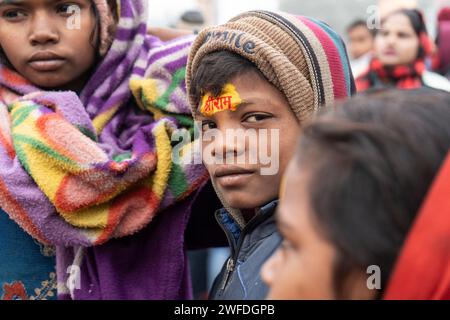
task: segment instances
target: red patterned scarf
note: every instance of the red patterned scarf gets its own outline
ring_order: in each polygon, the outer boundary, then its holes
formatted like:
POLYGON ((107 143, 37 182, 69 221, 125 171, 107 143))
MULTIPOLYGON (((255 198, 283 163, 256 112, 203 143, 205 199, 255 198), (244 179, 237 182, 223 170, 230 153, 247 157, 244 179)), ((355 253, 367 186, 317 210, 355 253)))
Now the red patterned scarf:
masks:
POLYGON ((356 80, 356 85, 358 92, 364 91, 377 86, 393 86, 402 89, 415 89, 423 86, 422 79, 423 72, 426 71, 426 66, 424 60, 418 60, 411 65, 402 65, 388 68, 382 65, 380 61, 374 58, 371 63, 368 71, 356 80))

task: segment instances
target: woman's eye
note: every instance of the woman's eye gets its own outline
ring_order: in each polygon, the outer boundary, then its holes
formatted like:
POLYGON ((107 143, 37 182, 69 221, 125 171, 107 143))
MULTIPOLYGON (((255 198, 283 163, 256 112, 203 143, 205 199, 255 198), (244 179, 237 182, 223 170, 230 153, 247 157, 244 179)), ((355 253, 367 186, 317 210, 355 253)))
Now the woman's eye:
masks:
POLYGON ((22 17, 26 15, 24 13, 19 11, 20 10, 9 10, 4 12, 3 15, 4 18, 12 20, 21 18, 22 17))
POLYGON ((67 4, 62 4, 57 7, 57 13, 69 16, 73 15, 75 13, 80 11, 80 7, 78 5, 69 3, 67 4))
POLYGON ((216 128, 216 124, 214 122, 210 121, 202 121, 202 131, 206 131, 209 130, 214 129, 216 128))
POLYGON ((397 36, 399 36, 399 38, 408 38, 409 36, 410 35, 405 33, 401 33, 397 36))
POLYGON ((254 114, 245 118, 245 120, 246 122, 255 123, 271 117, 270 115, 264 114, 254 114))

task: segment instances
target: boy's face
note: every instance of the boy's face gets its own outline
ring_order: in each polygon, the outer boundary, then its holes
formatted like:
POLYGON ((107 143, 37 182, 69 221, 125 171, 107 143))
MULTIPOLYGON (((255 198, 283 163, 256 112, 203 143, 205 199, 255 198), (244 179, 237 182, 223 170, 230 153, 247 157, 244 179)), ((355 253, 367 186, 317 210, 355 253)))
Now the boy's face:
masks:
POLYGON ((231 207, 241 209, 255 209, 278 197, 280 182, 281 177, 293 152, 300 126, 285 97, 279 90, 259 75, 252 72, 233 78, 226 87, 226 92, 221 95, 225 108, 218 112, 214 107, 214 101, 205 109, 205 104, 208 100, 208 94, 203 99, 202 104, 198 110, 198 119, 202 124, 203 141, 202 139, 203 161, 225 202, 231 207), (213 132, 218 134, 212 139, 205 138, 213 132), (226 107, 230 101, 230 108, 226 107))
POLYGON ((93 34, 96 24, 96 20, 92 10, 90 0, 74 0, 68 1, 46 0, 0 0, 0 46, 11 64, 19 73, 38 87, 56 89, 67 89, 76 90, 83 85, 87 71, 93 66, 95 59, 95 44, 91 41, 98 36, 93 34))

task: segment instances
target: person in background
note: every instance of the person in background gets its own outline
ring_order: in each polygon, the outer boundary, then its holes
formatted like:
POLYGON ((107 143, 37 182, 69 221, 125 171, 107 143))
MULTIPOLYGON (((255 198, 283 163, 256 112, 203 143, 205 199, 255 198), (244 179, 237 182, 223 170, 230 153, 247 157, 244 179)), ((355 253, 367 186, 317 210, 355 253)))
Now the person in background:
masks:
POLYGON ((276 218, 279 229, 284 239, 283 244, 262 268, 262 278, 270 287, 268 299, 450 299, 450 258, 449 254, 450 232, 450 107, 450 95, 441 91, 429 89, 402 91, 390 89, 370 96, 360 96, 350 100, 332 111, 318 118, 302 130, 296 152, 287 169, 276 218))
POLYGON ((438 62, 439 64, 437 70, 440 74, 450 79, 450 7, 445 7, 440 10, 438 15, 437 30, 436 44, 438 48, 438 62))
POLYGON ((194 33, 197 34, 205 25, 205 19, 201 11, 197 10, 190 10, 185 12, 184 12, 180 18, 176 26, 176 29, 186 30, 190 30, 194 33))
POLYGON ((391 13, 382 19, 381 24, 381 28, 376 32, 374 51, 374 56, 367 71, 356 79, 356 85, 359 92, 375 88, 394 87, 402 89, 414 89, 424 87, 429 87, 446 91, 450 91, 450 83, 445 77, 427 70, 427 63, 431 60, 434 53, 434 44, 428 36, 424 20, 420 11, 413 9, 402 9, 391 13))
POLYGON ((347 29, 348 42, 348 49, 350 57, 350 62, 354 78, 356 78, 362 74, 367 68, 372 58, 372 50, 373 50, 375 31, 369 29, 366 22, 362 19, 354 21, 347 29))

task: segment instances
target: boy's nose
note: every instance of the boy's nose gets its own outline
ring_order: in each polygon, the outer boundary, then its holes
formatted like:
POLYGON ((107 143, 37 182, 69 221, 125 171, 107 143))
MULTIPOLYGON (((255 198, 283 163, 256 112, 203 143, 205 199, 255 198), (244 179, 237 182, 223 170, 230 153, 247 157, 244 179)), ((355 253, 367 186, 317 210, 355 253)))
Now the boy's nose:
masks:
POLYGON ((215 145, 213 151, 213 156, 216 158, 224 157, 227 158, 232 157, 230 158, 241 156, 245 153, 245 141, 241 136, 233 134, 233 131, 228 132, 228 136, 225 132, 221 132, 220 136, 214 140, 215 145))
POLYGON ((59 33, 55 26, 51 23, 51 18, 43 14, 36 14, 33 18, 30 28, 29 41, 33 46, 51 43, 57 43, 59 40, 59 33))

